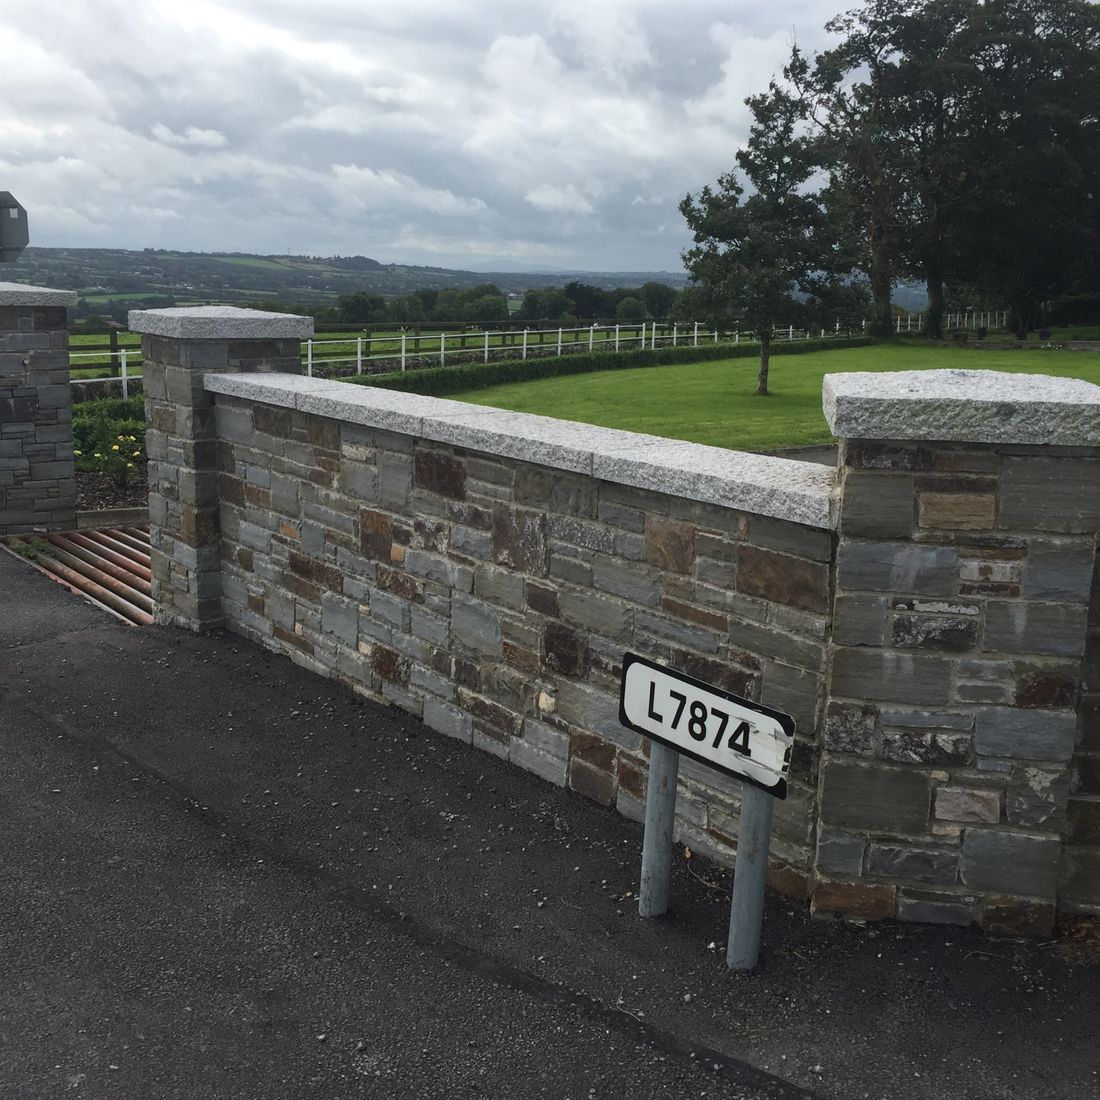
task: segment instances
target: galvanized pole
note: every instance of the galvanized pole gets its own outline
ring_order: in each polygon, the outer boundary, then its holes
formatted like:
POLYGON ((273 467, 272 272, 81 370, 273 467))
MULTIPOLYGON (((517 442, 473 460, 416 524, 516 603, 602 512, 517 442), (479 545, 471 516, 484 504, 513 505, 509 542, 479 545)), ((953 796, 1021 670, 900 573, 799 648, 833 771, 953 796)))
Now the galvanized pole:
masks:
POLYGON ((647 793, 639 900, 639 913, 642 918, 665 914, 668 904, 668 882, 670 874, 679 760, 679 753, 673 749, 654 741, 651 748, 647 793))
POLYGON ((401 335, 400 366, 402 372, 406 371, 406 333, 403 331, 401 335))
POLYGON ((362 336, 358 336, 356 346, 356 374, 362 374, 362 336))
POLYGON ((128 381, 127 350, 123 349, 119 352, 120 358, 121 387, 122 395, 124 399, 128 398, 128 381))
POLYGON ((620 349, 620 328, 619 324, 616 324, 614 334, 614 349, 617 353, 620 349))
POLYGON ((773 796, 746 782, 743 786, 726 963, 730 969, 748 971, 754 968, 758 960, 763 916, 764 895, 774 802, 773 796))

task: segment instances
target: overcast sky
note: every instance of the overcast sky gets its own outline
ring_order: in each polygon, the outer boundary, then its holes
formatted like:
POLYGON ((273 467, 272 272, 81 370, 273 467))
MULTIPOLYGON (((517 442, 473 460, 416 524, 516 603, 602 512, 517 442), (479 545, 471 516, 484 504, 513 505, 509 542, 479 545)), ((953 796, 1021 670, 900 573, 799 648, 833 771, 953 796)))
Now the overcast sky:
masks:
POLYGON ((825 45, 824 21, 852 4, 819 0, 283 0, 4 0, 4 88, 0 101, 0 190, 9 189, 29 210, 33 244, 371 256, 382 261, 487 269, 678 270, 686 236, 676 203, 728 168, 748 126, 743 97, 766 86, 796 40, 810 50, 825 45))

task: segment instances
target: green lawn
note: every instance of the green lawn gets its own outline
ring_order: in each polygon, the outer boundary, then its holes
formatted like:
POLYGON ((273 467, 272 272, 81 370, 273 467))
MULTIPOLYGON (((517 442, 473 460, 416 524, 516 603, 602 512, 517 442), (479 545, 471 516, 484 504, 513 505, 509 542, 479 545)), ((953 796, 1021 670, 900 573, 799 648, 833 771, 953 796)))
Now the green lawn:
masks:
POLYGON ((757 361, 751 358, 583 374, 493 387, 450 396, 459 400, 743 450, 760 450, 831 441, 821 406, 822 377, 827 373, 945 368, 985 369, 1078 377, 1100 384, 1100 353, 1047 351, 984 351, 955 348, 926 348, 903 343, 772 358, 770 377, 771 397, 754 397, 757 361))

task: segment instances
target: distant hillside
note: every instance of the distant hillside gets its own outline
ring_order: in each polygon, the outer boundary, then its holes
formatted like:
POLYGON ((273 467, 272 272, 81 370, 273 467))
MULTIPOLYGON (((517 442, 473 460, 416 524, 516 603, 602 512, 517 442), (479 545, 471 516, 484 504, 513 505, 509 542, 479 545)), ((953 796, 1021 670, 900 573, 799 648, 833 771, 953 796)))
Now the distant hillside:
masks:
POLYGON ((5 279, 77 291, 81 300, 80 313, 122 314, 135 304, 193 304, 266 301, 309 306, 331 303, 340 295, 360 291, 402 296, 419 289, 464 289, 491 281, 506 293, 563 284, 575 278, 608 289, 655 281, 682 288, 687 278, 683 272, 587 272, 565 273, 479 272, 383 263, 363 256, 337 257, 264 256, 240 253, 195 253, 158 250, 69 249, 32 247, 2 273, 5 279))

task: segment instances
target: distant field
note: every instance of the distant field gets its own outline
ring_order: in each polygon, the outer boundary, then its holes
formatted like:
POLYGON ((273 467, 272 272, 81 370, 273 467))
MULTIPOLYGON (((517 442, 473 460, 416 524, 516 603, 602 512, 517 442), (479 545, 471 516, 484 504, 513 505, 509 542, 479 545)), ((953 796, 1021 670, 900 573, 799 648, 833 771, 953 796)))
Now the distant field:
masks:
POLYGON ((767 398, 754 397, 757 361, 749 358, 578 375, 494 387, 450 396, 459 400, 742 450, 760 450, 829 442, 831 438, 821 408, 822 379, 825 373, 946 368, 983 369, 1077 377, 1100 384, 1100 353, 1053 351, 993 351, 919 347, 904 343, 772 358, 770 374, 772 395, 767 398))

